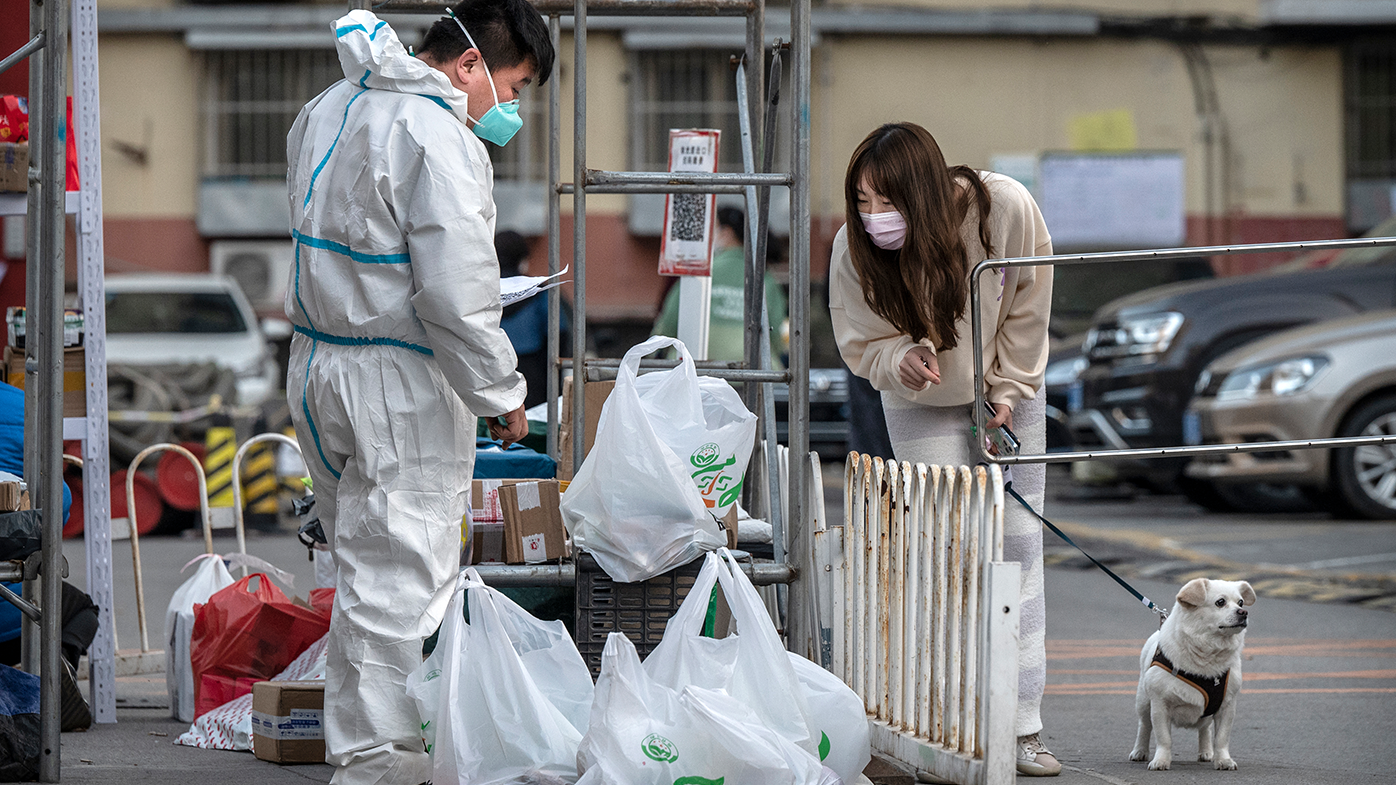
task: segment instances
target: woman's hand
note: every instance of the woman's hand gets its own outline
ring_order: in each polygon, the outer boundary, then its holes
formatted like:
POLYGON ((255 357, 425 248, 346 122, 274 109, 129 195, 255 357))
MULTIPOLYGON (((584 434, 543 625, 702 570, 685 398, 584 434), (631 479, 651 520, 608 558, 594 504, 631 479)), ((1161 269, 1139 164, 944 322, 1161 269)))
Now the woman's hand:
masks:
POLYGON ((1001 426, 1005 426, 1012 431, 1012 410, 1007 404, 999 403, 992 403, 997 415, 986 423, 986 429, 992 430, 1001 426))
POLYGON ((927 382, 939 385, 940 377, 937 357, 931 348, 916 344, 904 356, 899 365, 900 379, 905 386, 913 390, 924 390, 927 382))

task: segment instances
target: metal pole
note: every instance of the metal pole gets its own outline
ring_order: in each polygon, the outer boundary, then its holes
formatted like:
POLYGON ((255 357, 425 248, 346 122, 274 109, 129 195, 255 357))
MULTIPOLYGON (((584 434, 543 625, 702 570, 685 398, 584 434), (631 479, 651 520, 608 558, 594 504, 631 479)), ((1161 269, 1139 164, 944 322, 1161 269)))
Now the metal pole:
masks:
POLYGON ((574 250, 573 263, 574 296, 573 300, 574 320, 572 327, 573 381, 572 394, 572 424, 573 474, 580 470, 585 452, 585 424, 584 399, 585 387, 584 362, 586 342, 586 211, 586 21, 588 0, 574 0, 574 100, 573 235, 574 250))
POLYGON ((63 363, 63 305, 65 258, 66 100, 67 8, 65 0, 46 0, 42 6, 47 41, 43 51, 42 113, 39 132, 45 139, 40 165, 41 217, 38 229, 43 235, 46 248, 38 261, 39 303, 32 322, 45 324, 44 341, 32 348, 41 368, 36 389, 40 398, 39 465, 41 506, 43 510, 40 661, 40 781, 58 783, 60 772, 61 676, 62 519, 63 363))
MULTIPOLYGON (((970 273, 970 315, 973 343, 975 404, 972 408, 977 433, 983 433, 985 428, 983 330, 980 309, 980 276, 993 268, 1048 266, 1064 264, 1091 264, 1136 260, 1162 261, 1210 256, 1251 253, 1391 247, 1396 246, 1396 236, 1356 239, 1249 244, 1049 256, 985 259, 976 264, 970 273)), ((1293 441, 1252 442, 1243 444, 1232 444, 1056 453, 1036 455, 998 456, 990 455, 984 442, 979 445, 981 454, 988 462, 1008 465, 1022 463, 1054 463, 1119 458, 1189 457, 1221 453, 1261 452, 1288 449, 1317 449, 1333 447, 1396 443, 1396 437, 1351 437, 1293 441)))
MULTIPOLYGON (((789 369, 792 377, 789 387, 789 500, 788 517, 791 563, 798 567, 808 564, 812 550, 806 529, 808 523, 809 441, 809 297, 811 224, 809 185, 810 141, 810 0, 792 0, 791 12, 793 79, 795 96, 792 161, 790 256, 790 338, 789 369)), ((810 586, 802 581, 791 599, 790 620, 805 620, 810 586)), ((800 630, 800 636, 787 636, 787 645, 793 645, 798 653, 807 656, 816 655, 806 630, 800 630)))
MULTIPOLYGON (((548 198, 548 275, 554 275, 560 271, 560 195, 557 188, 560 177, 560 60, 555 57, 549 87, 548 198)), ((553 459, 559 458, 558 449, 559 414, 558 400, 559 392, 558 378, 560 350, 561 296, 556 288, 547 292, 548 324, 547 341, 548 361, 546 366, 548 373, 546 386, 548 422, 546 437, 546 452, 553 459)), ((549 17, 550 37, 555 51, 560 50, 560 17, 555 14, 549 17)))
POLYGON ((589 170, 584 168, 584 181, 588 187, 595 185, 627 185, 692 186, 703 189, 699 193, 712 193, 712 186, 734 186, 741 187, 751 185, 770 186, 791 184, 793 176, 785 173, 746 173, 658 172, 589 170))
POLYGON ((100 91, 96 0, 74 0, 71 17, 72 32, 75 134, 81 185, 78 221, 78 285, 84 316, 84 341, 86 361, 86 422, 82 447, 86 473, 83 487, 86 522, 83 533, 86 571, 86 590, 99 610, 99 629, 89 649, 89 692, 95 723, 116 723, 115 684, 115 636, 113 630, 113 594, 110 507, 104 268, 104 229, 102 213, 100 91))
MULTIPOLYGON (((750 12, 753 0, 589 0, 587 11, 599 16, 743 16, 750 12)), ((388 0, 371 6, 379 14, 391 12, 440 14, 442 6, 438 0, 388 0)), ((535 10, 542 15, 567 15, 575 13, 572 0, 531 0, 535 10)))
MULTIPOLYGON (((38 219, 42 212, 42 199, 37 176, 44 149, 43 134, 34 129, 43 125, 43 75, 46 58, 38 57, 29 62, 29 107, 31 123, 26 226, 26 316, 24 454, 25 478, 32 497, 36 498, 39 486, 40 448, 39 411, 41 404, 37 387, 37 365, 31 365, 30 359, 34 357, 33 342, 40 340, 46 329, 32 310, 39 302, 39 277, 36 272, 41 265, 46 237, 40 229, 38 219)), ((38 625, 24 617, 21 621, 22 669, 31 674, 38 674, 40 631, 38 625)), ((31 0, 29 11, 31 37, 44 37, 43 7, 39 0, 31 0)), ((38 582, 25 579, 22 590, 24 598, 32 603, 41 605, 38 582)))

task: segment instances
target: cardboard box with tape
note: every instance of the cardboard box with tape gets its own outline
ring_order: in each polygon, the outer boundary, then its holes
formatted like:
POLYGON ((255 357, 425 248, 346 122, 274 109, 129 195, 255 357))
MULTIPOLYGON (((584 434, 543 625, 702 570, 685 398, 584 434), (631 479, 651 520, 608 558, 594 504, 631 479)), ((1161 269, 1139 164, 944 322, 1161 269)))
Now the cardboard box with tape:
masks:
MULTIPOLYGON (((572 439, 572 379, 564 379, 559 426, 559 447, 557 477, 562 480, 571 480, 574 473, 572 439)), ((583 455, 588 454, 593 445, 601 413, 605 403, 615 386, 615 381, 603 381, 599 382, 587 382, 585 386, 584 419, 584 446, 583 455)))
POLYGON ((528 564, 557 560, 565 555, 565 532, 561 516, 559 483, 554 479, 513 483, 500 488, 500 500, 504 515, 503 537, 506 564, 528 564))
MULTIPOLYGON (((84 417, 86 413, 86 374, 85 351, 83 347, 64 349, 63 383, 63 417, 84 417)), ((25 385, 25 364, 24 351, 6 346, 4 353, 5 381, 13 386, 23 389, 25 385)))
POLYGON ((323 711, 324 705, 324 681, 264 681, 253 684, 252 740, 254 755, 259 759, 282 764, 311 763, 325 763, 325 753, 323 711))

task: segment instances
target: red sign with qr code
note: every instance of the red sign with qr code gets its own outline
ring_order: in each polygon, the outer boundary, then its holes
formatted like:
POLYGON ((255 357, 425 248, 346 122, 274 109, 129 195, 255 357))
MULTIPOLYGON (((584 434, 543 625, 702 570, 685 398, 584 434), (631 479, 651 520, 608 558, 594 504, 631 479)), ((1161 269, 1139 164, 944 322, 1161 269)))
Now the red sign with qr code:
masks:
MULTIPOLYGON (((715 194, 667 194, 659 267, 660 275, 675 275, 710 276, 715 224, 715 194)), ((720 130, 712 129, 670 130, 669 172, 717 172, 720 130)))

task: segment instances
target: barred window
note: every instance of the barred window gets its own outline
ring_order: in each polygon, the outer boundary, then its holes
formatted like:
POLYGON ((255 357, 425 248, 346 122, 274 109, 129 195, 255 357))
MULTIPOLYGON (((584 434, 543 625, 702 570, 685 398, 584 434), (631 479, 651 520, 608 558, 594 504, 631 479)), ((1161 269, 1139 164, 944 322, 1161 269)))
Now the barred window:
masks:
POLYGON ((731 52, 715 50, 644 50, 632 54, 632 162, 637 171, 667 171, 670 129, 713 128, 722 130, 719 150, 719 171, 740 171, 742 162, 736 99, 735 74, 730 65, 731 52))
POLYGON ((1396 178, 1396 46, 1382 42, 1355 46, 1349 51, 1347 89, 1347 166, 1349 178, 1396 178))
POLYGON ((204 175, 208 177, 284 178, 286 173, 286 137, 297 114, 308 101, 344 76, 336 54, 332 49, 305 50, 212 50, 205 52, 204 129, 204 175))

